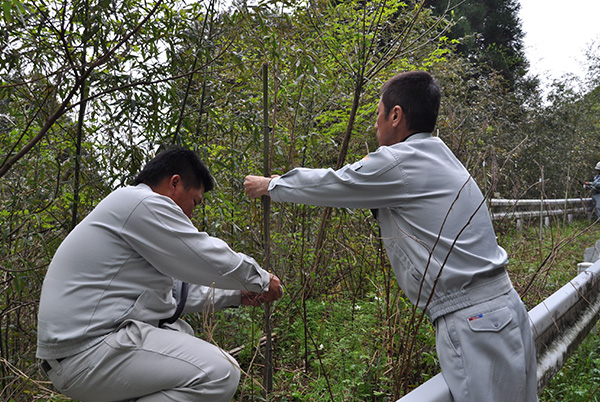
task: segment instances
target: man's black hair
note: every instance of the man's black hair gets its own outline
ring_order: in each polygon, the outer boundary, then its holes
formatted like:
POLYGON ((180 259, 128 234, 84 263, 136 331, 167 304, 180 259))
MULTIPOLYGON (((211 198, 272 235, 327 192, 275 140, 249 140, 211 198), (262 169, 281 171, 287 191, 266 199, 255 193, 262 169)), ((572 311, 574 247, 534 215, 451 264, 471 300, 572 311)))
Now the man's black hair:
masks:
POLYGON ((148 162, 133 180, 132 185, 136 185, 143 183, 152 187, 159 184, 166 177, 170 177, 177 174, 181 177, 183 183, 186 188, 190 186, 196 188, 200 188, 203 184, 205 192, 211 191, 214 187, 214 181, 207 167, 196 153, 190 150, 180 146, 172 146, 161 152, 148 162))
POLYGON ((433 76, 424 71, 411 71, 398 74, 387 81, 382 88, 381 93, 381 98, 385 113, 384 117, 387 118, 392 108, 397 105, 401 107, 406 117, 408 130, 412 132, 433 132, 438 116, 441 98, 441 91, 439 85, 433 76))

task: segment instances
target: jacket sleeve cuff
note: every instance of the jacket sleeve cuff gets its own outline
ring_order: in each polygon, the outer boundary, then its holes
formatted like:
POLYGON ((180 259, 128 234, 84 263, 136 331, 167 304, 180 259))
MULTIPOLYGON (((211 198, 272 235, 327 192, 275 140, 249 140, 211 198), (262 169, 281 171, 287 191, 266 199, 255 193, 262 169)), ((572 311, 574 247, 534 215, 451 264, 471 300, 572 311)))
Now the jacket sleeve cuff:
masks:
POLYGON ((282 201, 278 195, 277 183, 280 179, 280 177, 275 177, 270 180, 268 187, 269 196, 273 201, 280 202, 282 201))
POLYGON ((230 307, 237 307, 241 305, 241 290, 228 290, 202 286, 198 285, 190 284, 190 289, 184 310, 184 313, 211 311, 218 311, 230 307))

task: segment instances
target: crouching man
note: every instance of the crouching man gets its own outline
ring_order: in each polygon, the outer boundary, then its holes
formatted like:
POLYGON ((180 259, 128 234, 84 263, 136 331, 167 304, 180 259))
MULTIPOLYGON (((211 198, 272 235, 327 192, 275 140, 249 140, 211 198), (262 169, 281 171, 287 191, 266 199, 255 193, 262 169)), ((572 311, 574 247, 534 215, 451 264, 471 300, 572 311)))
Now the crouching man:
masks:
POLYGON ((240 371, 234 359, 221 349, 194 336, 192 328, 178 317, 181 313, 243 305, 257 305, 279 299, 283 293, 279 279, 261 268, 252 258, 234 251, 224 242, 196 229, 190 219, 194 208, 213 187, 213 178, 196 153, 180 147, 173 147, 159 154, 148 163, 134 180, 133 185, 116 190, 105 198, 62 242, 52 260, 43 283, 38 318, 38 356, 42 367, 59 391, 78 401, 200 401, 230 401, 238 386, 240 371))

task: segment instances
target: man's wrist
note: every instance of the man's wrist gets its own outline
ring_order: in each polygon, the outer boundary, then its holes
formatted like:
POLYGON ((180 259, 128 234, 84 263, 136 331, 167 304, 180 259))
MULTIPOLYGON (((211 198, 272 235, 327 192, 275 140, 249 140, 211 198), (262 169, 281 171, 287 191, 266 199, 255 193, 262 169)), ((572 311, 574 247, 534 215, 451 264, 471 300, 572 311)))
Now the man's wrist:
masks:
POLYGON ((280 177, 281 176, 274 176, 270 177, 267 183, 265 191, 266 191, 266 194, 264 195, 270 195, 270 192, 275 186, 280 177))

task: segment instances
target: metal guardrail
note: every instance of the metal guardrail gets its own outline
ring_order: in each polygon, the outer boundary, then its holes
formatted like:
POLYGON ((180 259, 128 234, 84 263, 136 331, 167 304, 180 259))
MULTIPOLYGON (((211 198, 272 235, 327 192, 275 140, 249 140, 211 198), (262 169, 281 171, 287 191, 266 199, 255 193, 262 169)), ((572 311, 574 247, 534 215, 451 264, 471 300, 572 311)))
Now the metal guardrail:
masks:
POLYGON ((514 218, 518 219, 538 217, 544 217, 564 215, 579 215, 588 214, 592 207, 593 203, 592 198, 572 198, 570 199, 522 199, 518 200, 508 199, 491 199, 489 203, 490 213, 493 220, 508 219, 514 218))
POLYGON ((538 389, 542 390, 560 369, 572 353, 576 349, 598 321, 600 308, 600 261, 597 261, 543 302, 530 311, 529 315, 533 325, 536 342, 538 389))
MULTIPOLYGON (((549 382, 552 377, 558 372, 572 352, 576 349, 598 320, 600 308, 600 261, 597 261, 529 312, 536 342, 538 392, 542 390, 549 382)), ((440 373, 405 396, 396 402, 454 402, 441 373, 440 373)))

